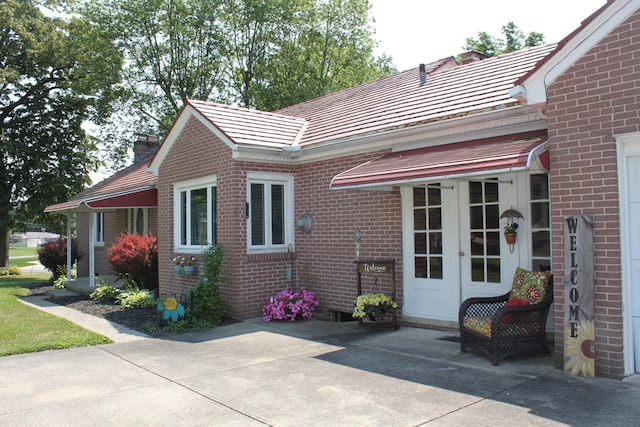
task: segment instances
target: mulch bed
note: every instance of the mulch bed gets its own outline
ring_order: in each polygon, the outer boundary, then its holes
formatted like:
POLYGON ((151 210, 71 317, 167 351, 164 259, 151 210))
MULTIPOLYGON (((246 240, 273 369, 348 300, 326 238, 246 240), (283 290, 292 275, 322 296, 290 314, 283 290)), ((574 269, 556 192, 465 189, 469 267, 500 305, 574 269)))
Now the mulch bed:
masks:
MULTIPOLYGON (((148 322, 157 322, 159 313, 154 305, 153 307, 138 309, 124 309, 119 305, 109 301, 95 301, 84 295, 53 298, 49 297, 47 300, 66 307, 88 314, 106 319, 138 331, 147 333, 144 327, 148 322)), ((30 290, 29 296, 34 295, 45 295, 46 291, 53 288, 50 285, 43 287, 37 287, 30 290)))
MULTIPOLYGON (((161 318, 160 314, 155 306, 147 308, 135 309, 125 309, 114 302, 110 301, 95 301, 90 299, 88 295, 77 295, 66 297, 47 297, 48 301, 94 316, 104 318, 108 320, 122 325, 134 330, 155 336, 166 336, 172 334, 160 328, 154 328, 152 333, 144 327, 150 323, 158 325, 166 323, 161 318)), ((43 286, 37 285, 30 288, 28 296, 39 295, 46 295, 46 291, 52 289, 52 286, 43 286)), ((239 321, 225 316, 222 319, 219 326, 227 325, 236 323, 239 321)))
MULTIPOLYGON (((161 320, 160 314, 155 306, 147 308, 135 309, 125 309, 114 302, 108 301, 95 301, 91 299, 86 295, 76 295, 78 296, 60 297, 56 298, 48 297, 47 300, 60 305, 94 316, 104 318, 108 320, 122 325, 134 330, 155 336, 164 336, 172 334, 159 328, 154 328, 153 334, 144 327, 151 322, 157 325, 165 322, 161 320)), ((31 288, 28 296, 37 295, 46 295, 46 291, 52 289, 52 286, 35 286, 31 288)), ((221 321, 220 326, 232 324, 239 321, 225 316, 221 321)))

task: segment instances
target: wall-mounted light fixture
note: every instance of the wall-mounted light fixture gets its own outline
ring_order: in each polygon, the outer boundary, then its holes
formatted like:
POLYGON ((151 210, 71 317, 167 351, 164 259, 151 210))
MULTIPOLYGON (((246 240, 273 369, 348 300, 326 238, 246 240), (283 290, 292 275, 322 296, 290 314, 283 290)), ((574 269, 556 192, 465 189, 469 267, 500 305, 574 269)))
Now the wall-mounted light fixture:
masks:
POLYGON ((314 228, 315 222, 314 217, 310 214, 306 213, 296 220, 296 226, 300 231, 308 233, 314 228))

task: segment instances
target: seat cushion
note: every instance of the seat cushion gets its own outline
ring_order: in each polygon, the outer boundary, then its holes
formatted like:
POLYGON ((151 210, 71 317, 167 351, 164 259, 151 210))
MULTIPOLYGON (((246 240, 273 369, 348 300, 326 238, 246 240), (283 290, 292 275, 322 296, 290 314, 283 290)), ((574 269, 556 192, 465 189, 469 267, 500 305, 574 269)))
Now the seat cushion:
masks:
POLYGON ((477 316, 473 317, 463 317, 463 327, 479 333, 488 337, 491 337, 491 324, 492 316, 477 316))
POLYGON ((522 269, 519 266, 515 271, 510 298, 516 298, 522 301, 525 301, 530 304, 536 304, 541 302, 545 297, 549 287, 550 276, 549 272, 535 272, 522 269))

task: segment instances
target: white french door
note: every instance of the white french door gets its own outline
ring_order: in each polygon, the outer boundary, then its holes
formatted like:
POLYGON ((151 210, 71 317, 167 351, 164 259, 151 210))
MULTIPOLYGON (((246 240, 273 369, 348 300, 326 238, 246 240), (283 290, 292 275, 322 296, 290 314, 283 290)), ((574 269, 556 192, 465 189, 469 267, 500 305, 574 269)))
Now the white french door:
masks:
POLYGON ((510 254, 508 245, 504 242, 500 214, 517 196, 516 186, 509 181, 495 179, 451 180, 402 188, 403 218, 403 281, 404 291, 403 314, 407 316, 456 322, 460 303, 468 297, 500 295, 508 291, 511 284, 505 277, 513 274, 518 253, 510 254))
POLYGON ((404 293, 403 314, 408 316, 452 321, 456 320, 459 300, 460 282, 458 263, 458 243, 457 194, 453 180, 422 185, 402 188, 403 214, 404 293))

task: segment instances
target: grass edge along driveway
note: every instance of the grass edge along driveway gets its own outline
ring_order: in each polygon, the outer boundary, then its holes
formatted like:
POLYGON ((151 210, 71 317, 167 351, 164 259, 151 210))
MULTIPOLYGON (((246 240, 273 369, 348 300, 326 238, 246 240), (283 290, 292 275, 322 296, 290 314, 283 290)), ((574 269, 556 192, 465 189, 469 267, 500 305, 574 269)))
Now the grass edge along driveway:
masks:
POLYGON ((69 321, 28 306, 17 299, 28 294, 31 287, 45 284, 49 275, 33 275, 0 277, 0 356, 74 347, 89 346, 111 343, 112 341, 108 338, 85 329, 69 321))

